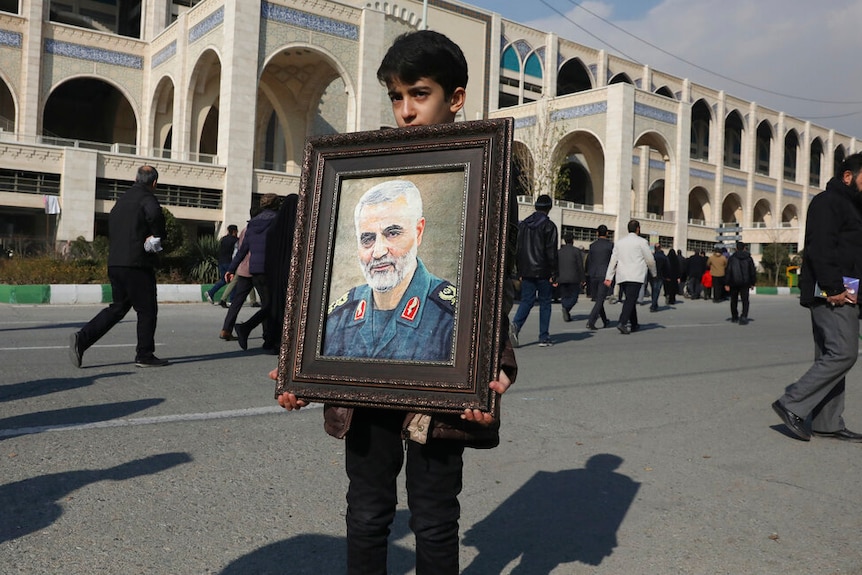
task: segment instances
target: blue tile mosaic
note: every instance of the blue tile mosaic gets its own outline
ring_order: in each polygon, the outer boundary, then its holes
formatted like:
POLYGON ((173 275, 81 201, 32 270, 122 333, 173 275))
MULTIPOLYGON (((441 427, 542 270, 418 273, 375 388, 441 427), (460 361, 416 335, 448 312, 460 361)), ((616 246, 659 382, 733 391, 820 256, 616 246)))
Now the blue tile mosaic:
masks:
POLYGON ((747 187, 747 181, 743 179, 730 176, 724 176, 722 181, 727 184, 735 185, 743 187, 747 187))
POLYGON ((782 195, 785 196, 797 198, 802 198, 802 193, 798 191, 792 190, 783 190, 782 195))
POLYGON ((640 103, 635 103, 634 108, 635 114, 640 116, 645 117, 666 123, 676 125, 677 121, 677 115, 673 113, 640 103))
POLYGON ((537 120, 536 116, 527 116, 529 117, 516 118, 514 124, 515 129, 531 127, 537 125, 537 120))
POLYGON ((775 186, 759 182, 755 182, 754 187, 757 191, 758 190, 771 193, 775 193, 776 189, 775 186))
POLYGON ((22 43, 22 34, 15 32, 0 29, 0 45, 10 46, 15 47, 21 47, 22 43))
POLYGON ((555 111, 551 114, 551 120, 556 121, 606 113, 607 111, 607 102, 598 102, 594 103, 578 106, 555 111))
POLYGON ((177 48, 176 40, 175 40, 155 54, 152 59, 152 69, 160 65, 172 57, 176 54, 176 46, 177 48))
POLYGON ((544 66, 545 63, 546 49, 546 47, 545 46, 542 46, 537 49, 536 50, 535 52, 544 66))
POLYGON ((224 6, 221 6, 216 10, 190 29, 188 36, 189 43, 192 43, 199 39, 204 35, 223 23, 224 19, 224 6))
POLYGON ((652 168, 661 170, 665 170, 666 167, 664 162, 660 160, 655 160, 651 159, 649 162, 649 167, 652 168))
POLYGON ((143 69, 143 58, 135 55, 59 41, 51 39, 45 39, 45 52, 48 53, 78 59, 102 63, 137 69, 143 69))
POLYGON ((261 16, 265 19, 292 25, 356 41, 359 39, 359 27, 354 25, 290 8, 273 4, 268 2, 263 2, 261 8, 261 16))
POLYGON ((517 40, 514 44, 515 48, 519 54, 522 62, 526 57, 532 50, 530 44, 523 40, 517 40))
POLYGON ((714 180, 715 176, 713 173, 703 170, 691 168, 689 172, 690 176, 698 178, 710 180, 714 180))

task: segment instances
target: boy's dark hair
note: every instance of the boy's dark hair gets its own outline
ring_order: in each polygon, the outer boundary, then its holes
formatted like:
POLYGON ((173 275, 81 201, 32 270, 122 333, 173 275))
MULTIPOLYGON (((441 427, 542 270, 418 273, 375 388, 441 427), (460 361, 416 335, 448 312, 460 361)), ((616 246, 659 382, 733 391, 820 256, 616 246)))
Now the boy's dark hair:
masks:
POLYGON ((442 87, 446 98, 450 98, 457 88, 466 88, 468 77, 467 62, 460 47, 443 34, 429 30, 422 30, 399 35, 388 50, 377 72, 377 78, 383 85, 388 85, 396 79, 411 85, 424 77, 430 78, 442 87))

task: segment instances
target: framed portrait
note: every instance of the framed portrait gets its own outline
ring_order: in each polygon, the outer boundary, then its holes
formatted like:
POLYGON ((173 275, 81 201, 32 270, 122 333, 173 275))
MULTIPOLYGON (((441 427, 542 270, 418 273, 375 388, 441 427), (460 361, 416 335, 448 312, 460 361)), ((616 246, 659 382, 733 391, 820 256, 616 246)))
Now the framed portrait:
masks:
POLYGON ((307 401, 323 401, 341 405, 384 407, 435 412, 460 412, 467 408, 496 412, 496 397, 487 384, 499 376, 501 348, 509 334, 500 333, 503 320, 513 121, 509 118, 334 135, 309 139, 305 148, 288 287, 276 395, 288 391, 307 401))

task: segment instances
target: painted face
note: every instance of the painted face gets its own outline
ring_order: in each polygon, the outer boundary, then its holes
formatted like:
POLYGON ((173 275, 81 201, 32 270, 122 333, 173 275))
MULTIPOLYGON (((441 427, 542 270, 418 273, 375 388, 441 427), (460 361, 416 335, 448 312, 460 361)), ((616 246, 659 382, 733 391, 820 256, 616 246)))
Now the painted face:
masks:
POLYGON ((367 282, 373 290, 380 292, 390 291, 399 285, 415 271, 417 263, 417 248, 421 243, 425 222, 425 218, 420 218, 418 223, 408 208, 406 198, 400 197, 392 201, 364 206, 359 216, 357 234, 360 266, 367 282))
POLYGON ((406 84, 397 79, 393 80, 387 85, 389 97, 392 104, 393 113, 398 127, 413 126, 421 126, 453 122, 457 113, 463 106, 466 93, 463 88, 457 88, 450 98, 446 99, 443 87, 432 79, 424 77, 412 84, 406 84))

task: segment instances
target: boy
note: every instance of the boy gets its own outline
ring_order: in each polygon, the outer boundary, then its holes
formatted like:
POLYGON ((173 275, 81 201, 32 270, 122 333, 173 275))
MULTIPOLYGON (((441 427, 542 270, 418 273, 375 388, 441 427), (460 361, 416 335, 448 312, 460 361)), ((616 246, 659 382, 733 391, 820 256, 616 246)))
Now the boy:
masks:
MULTIPOLYGON (((325 430, 332 436, 346 439, 345 465, 349 480, 347 518, 347 574, 387 574, 387 539, 396 509, 396 479, 406 458, 406 482, 411 513, 410 526, 416 537, 416 575, 454 575, 459 573, 458 523, 460 512, 458 497, 462 486, 463 454, 465 446, 491 448, 499 443, 499 422, 490 414, 468 409, 458 416, 447 414, 431 414, 430 425, 422 425, 426 435, 409 433, 408 425, 422 415, 402 411, 325 405, 325 430)), ((398 127, 452 123, 466 99, 467 63, 460 48, 445 36, 436 32, 425 30, 405 34, 397 38, 386 54, 376 76, 387 88, 398 127)), ((500 375, 488 385, 495 392, 503 394, 518 373, 513 351, 507 337, 508 326, 504 325, 500 333, 506 338, 503 348, 500 375)), ((286 392, 277 399, 286 410, 300 409, 307 403, 286 392)), ((273 370, 269 377, 277 379, 277 370, 273 370)))

